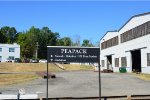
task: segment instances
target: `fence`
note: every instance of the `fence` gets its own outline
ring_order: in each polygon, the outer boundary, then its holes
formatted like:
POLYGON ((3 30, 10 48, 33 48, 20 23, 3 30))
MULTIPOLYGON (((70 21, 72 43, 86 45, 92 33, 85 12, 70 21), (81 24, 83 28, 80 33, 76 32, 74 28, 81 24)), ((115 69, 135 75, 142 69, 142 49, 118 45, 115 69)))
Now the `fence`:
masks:
MULTIPOLYGON (((125 95, 121 95, 123 96, 103 96, 102 95, 101 100, 150 100, 150 95, 127 95, 129 96, 125 95)), ((57 98, 50 98, 47 100, 99 100, 99 97, 59 97, 57 98)), ((40 99, 42 100, 46 100, 46 98, 42 98, 44 99, 40 99)))
MULTIPOLYGON (((102 95, 101 100, 150 100, 150 95, 130 95, 126 96, 128 95, 124 95, 122 96, 103 96, 102 95)), ((99 97, 57 97, 55 98, 49 98, 48 100, 99 100, 99 97)), ((14 99, 16 98, 11 98, 9 99, 6 95, 7 99, 2 98, 4 99, 2 100, 23 100, 21 99, 26 100, 46 100, 48 99, 46 98, 38 98, 32 99, 34 98, 30 99, 25 98, 27 99, 23 98, 17 99, 18 98, 14 99)))

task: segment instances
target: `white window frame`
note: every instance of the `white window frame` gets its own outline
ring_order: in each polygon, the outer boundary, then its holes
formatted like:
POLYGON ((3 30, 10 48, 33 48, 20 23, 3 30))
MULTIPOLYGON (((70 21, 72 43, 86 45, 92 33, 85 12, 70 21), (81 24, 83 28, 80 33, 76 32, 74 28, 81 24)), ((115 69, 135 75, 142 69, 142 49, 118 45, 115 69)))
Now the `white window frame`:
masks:
POLYGON ((9 52, 15 52, 15 48, 9 48, 9 52))

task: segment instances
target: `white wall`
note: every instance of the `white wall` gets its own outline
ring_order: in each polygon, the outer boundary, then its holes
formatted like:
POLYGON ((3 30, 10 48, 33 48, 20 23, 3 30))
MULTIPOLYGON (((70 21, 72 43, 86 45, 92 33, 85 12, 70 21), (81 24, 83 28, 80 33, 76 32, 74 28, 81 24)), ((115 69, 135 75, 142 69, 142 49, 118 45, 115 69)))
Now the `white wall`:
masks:
POLYGON ((20 45, 13 43, 15 44, 0 44, 0 48, 2 48, 2 52, 0 52, 0 56, 2 56, 2 60, 1 58, 2 62, 6 62, 4 61, 10 56, 14 56, 14 58, 20 58, 20 45), (15 48, 15 52, 9 52, 9 48, 15 48))
MULTIPOLYGON (((114 63, 114 58, 119 58, 119 65, 121 68, 121 57, 126 57, 127 59, 127 71, 130 72, 132 71, 132 63, 131 54, 130 50, 132 50, 140 48, 146 47, 145 49, 141 49, 141 58, 142 72, 145 73, 150 73, 150 66, 147 66, 147 53, 150 53, 150 34, 148 35, 146 35, 129 41, 122 43, 121 44, 119 39, 119 44, 116 46, 115 46, 101 50, 100 56, 100 60, 105 60, 105 67, 100 68, 102 69, 102 70, 107 68, 106 59, 107 59, 106 57, 107 55, 111 55, 112 53, 112 63, 113 69, 116 73, 117 71, 118 73, 119 69, 118 67, 114 67, 115 65, 114 66, 115 61, 114 63)), ((132 19, 118 32, 116 32, 115 36, 114 33, 109 33, 109 35, 106 34, 102 39, 101 38, 100 44, 103 42, 108 40, 118 35, 120 40, 120 34, 121 34, 131 29, 148 21, 150 21, 150 14, 148 15, 136 17, 132 19)))
POLYGON ((150 14, 147 14, 147 15, 135 17, 130 20, 119 32, 119 33, 123 33, 133 28, 135 28, 135 27, 140 25, 148 21, 150 21, 150 14))

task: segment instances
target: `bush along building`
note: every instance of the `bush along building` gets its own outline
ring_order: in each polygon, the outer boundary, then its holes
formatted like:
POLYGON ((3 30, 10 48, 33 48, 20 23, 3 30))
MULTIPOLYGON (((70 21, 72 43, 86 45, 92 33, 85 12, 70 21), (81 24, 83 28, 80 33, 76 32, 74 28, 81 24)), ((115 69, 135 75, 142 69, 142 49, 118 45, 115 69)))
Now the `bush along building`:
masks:
POLYGON ((19 45, 15 43, 13 44, 0 44, 0 62, 8 62, 10 60, 11 61, 15 59, 16 58, 20 58, 20 45, 19 45))
POLYGON ((150 13, 143 13, 145 14, 136 15, 132 17, 117 31, 109 31, 101 38, 100 43, 100 49, 101 51, 100 56, 101 62, 100 60, 101 65, 101 69, 113 69, 114 72, 118 72, 120 67, 126 67, 127 71, 128 72, 132 72, 134 71, 144 73, 150 73, 150 13))

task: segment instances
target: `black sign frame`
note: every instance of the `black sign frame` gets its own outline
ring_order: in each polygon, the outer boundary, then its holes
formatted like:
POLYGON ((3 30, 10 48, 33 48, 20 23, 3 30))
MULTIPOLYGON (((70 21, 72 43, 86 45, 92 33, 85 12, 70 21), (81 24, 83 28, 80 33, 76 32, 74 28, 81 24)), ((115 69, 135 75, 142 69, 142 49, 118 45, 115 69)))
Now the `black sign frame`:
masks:
POLYGON ((97 47, 75 47, 59 46, 49 46, 47 47, 48 51, 47 54, 48 58, 48 62, 65 63, 97 63, 98 61, 98 57, 100 54, 100 49, 97 47))
MULTIPOLYGON (((101 100, 101 81, 100 66, 100 48, 98 47, 79 47, 63 46, 47 46, 47 77, 48 75, 48 65, 49 61, 51 63, 63 63, 61 62, 66 63, 98 63, 99 79, 99 100, 101 100)), ((47 78, 47 95, 46 93, 47 100, 48 100, 48 76, 47 78)))

